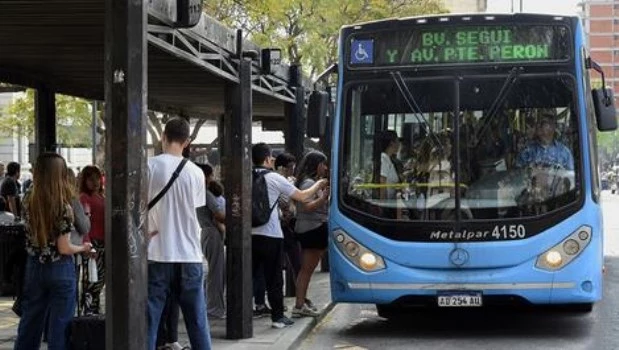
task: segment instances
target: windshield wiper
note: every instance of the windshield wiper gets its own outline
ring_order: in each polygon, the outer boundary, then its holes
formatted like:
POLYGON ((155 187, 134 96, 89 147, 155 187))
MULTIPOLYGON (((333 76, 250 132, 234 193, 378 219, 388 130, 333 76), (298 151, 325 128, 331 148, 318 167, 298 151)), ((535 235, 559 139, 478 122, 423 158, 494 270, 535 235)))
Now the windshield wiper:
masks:
POLYGON ((439 149, 442 154, 444 149, 441 143, 439 138, 432 130, 429 124, 426 119, 421 112, 421 110, 412 93, 406 84, 402 76, 400 71, 392 71, 390 73, 395 83, 413 114, 413 115, 418 121, 423 123, 428 134, 430 138, 439 149))
POLYGON ((510 71, 501 88, 497 96, 493 102, 484 121, 484 123, 475 136, 477 141, 476 142, 475 147, 479 146, 482 137, 490 126, 492 120, 510 91, 515 84, 519 76, 523 71, 523 67, 513 67, 510 71))

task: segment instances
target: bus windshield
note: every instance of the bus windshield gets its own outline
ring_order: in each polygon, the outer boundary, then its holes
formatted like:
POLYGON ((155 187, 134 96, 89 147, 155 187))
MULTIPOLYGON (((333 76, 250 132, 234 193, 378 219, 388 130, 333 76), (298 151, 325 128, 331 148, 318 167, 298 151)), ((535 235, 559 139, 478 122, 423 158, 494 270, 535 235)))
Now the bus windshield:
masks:
POLYGON ((393 72, 384 79, 352 82, 345 86, 343 109, 344 114, 341 171, 343 178, 340 196, 345 206, 362 214, 387 220, 428 221, 454 220, 459 206, 458 216, 462 220, 520 218, 540 215, 563 208, 578 201, 581 191, 580 177, 578 129, 575 100, 575 83, 572 76, 533 74, 490 76, 463 76, 456 81, 454 77, 407 78, 393 72))

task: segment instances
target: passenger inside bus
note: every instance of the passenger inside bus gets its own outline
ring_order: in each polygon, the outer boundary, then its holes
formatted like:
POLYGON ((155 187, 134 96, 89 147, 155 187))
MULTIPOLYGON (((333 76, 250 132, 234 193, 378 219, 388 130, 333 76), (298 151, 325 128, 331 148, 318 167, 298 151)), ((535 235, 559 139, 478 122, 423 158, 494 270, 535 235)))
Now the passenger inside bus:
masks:
MULTIPOLYGON (((379 136, 379 144, 381 153, 380 168, 380 183, 390 185, 397 184, 401 182, 399 173, 394 158, 397 160, 396 155, 400 148, 400 142, 397 133, 391 130, 384 130, 379 136)), ((396 199, 396 188, 391 186, 380 187, 380 199, 396 199)))

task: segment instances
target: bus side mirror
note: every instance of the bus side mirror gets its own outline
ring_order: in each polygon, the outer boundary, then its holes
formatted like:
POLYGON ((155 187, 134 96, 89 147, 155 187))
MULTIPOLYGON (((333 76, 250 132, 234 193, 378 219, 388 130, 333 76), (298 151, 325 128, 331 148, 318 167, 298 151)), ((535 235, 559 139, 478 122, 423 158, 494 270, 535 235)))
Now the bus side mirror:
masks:
POLYGON ((592 89, 593 101, 597 123, 598 131, 609 131, 617 129, 617 119, 612 89, 604 88, 599 89, 592 89))
POLYGON ((329 96, 327 92, 321 91, 313 91, 310 95, 308 103, 307 116, 307 136, 313 138, 319 138, 324 136, 325 131, 328 108, 329 96))

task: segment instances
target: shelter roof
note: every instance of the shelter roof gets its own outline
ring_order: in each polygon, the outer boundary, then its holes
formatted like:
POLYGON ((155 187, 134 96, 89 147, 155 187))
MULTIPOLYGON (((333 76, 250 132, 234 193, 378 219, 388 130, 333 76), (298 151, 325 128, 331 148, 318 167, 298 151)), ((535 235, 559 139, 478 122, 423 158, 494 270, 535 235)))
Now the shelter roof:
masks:
MULTIPOLYGON (((104 100, 104 0, 2 0, 0 4, 0 81, 33 87, 45 85, 57 92, 89 99, 104 100)), ((148 98, 149 108, 161 111, 180 113, 194 117, 211 117, 224 113, 225 84, 237 81, 238 56, 236 50, 236 31, 222 25, 213 19, 203 14, 198 25, 190 29, 174 29, 161 15, 150 9, 147 29, 148 51, 148 98)), ((257 119, 284 116, 284 102, 294 103, 294 92, 289 83, 295 76, 288 67, 282 66, 272 74, 262 74, 257 61, 254 65, 253 82, 253 112, 257 119)), ((244 49, 261 50, 256 45, 244 40, 244 49)))

